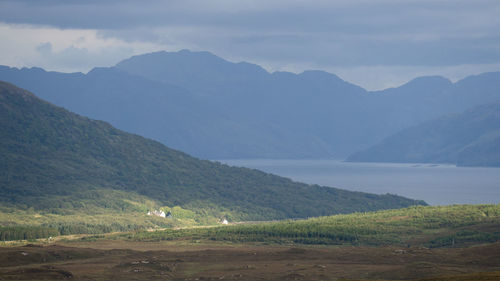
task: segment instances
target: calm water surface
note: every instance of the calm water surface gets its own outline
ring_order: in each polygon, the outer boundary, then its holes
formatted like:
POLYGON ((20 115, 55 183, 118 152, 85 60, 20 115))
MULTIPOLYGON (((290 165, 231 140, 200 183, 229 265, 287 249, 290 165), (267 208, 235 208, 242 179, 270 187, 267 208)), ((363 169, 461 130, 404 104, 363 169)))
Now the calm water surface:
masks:
POLYGON ((272 160, 268 159, 258 160, 254 159, 248 160, 242 159, 240 160, 219 160, 220 162, 235 166, 254 168, 290 178, 294 180, 312 184, 326 185, 356 191, 361 191, 380 194, 390 193, 423 200, 432 205, 496 203, 500 203, 500 168, 467 168, 448 165, 422 164, 365 163, 350 163, 334 160, 272 160))

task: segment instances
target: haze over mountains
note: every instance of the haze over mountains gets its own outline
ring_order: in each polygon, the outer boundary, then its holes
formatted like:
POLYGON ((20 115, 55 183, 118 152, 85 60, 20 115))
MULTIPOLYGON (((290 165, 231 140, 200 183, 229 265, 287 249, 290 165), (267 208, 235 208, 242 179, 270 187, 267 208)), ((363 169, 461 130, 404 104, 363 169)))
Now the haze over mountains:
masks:
POLYGON ((398 131, 447 114, 463 112, 471 107, 500 100, 500 72, 471 76, 454 83, 442 77, 422 77, 415 79, 400 87, 373 92, 369 92, 334 75, 323 71, 308 71, 298 74, 283 72, 269 73, 259 66, 248 63, 232 63, 207 52, 192 52, 184 50, 174 53, 160 52, 136 56, 118 63, 115 67, 97 68, 86 74, 47 72, 39 68, 23 69, 0 67, 0 78, 37 93, 42 98, 80 114, 106 121, 121 129, 155 139, 169 146, 203 158, 213 159, 234 158, 338 158, 342 159, 355 152, 366 149, 398 131))
MULTIPOLYGON (((178 206, 207 215, 224 216, 239 220, 257 220, 305 217, 362 211, 396 208, 426 203, 393 195, 377 195, 314 185, 307 185, 252 169, 231 167, 218 163, 194 158, 186 154, 169 148, 158 142, 118 130, 105 122, 92 120, 78 115, 39 99, 31 93, 4 82, 0 82, 0 187, 2 212, 13 213, 18 209, 57 214, 95 214, 99 212, 119 211, 121 219, 134 212, 145 216, 146 211, 140 209, 141 201, 148 200, 162 206, 178 206)), ((8 217, 1 223, 9 225, 12 218, 8 217)))
POLYGON ((378 162, 438 163, 449 163, 464 166, 500 166, 500 102, 486 105, 478 106, 459 114, 453 114, 428 121, 422 124, 405 129, 385 139, 380 143, 364 151, 354 153, 346 161, 378 162))

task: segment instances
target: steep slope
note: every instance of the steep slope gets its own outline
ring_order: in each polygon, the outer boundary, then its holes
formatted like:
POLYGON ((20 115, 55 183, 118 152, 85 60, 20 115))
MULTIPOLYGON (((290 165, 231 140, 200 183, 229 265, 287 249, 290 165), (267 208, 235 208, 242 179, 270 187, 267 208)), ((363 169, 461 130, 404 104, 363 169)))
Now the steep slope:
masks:
MULTIPOLYGON (((280 72, 271 74, 259 67, 248 63, 231 63, 206 52, 181 51, 176 53, 161 52, 137 56, 125 61, 114 68, 101 68, 86 74, 71 74, 78 81, 72 82, 67 81, 69 74, 45 72, 39 69, 16 69, 4 67, 0 68, 0 78, 37 92, 42 98, 80 114, 107 121, 121 129, 155 139, 171 147, 182 150, 200 157, 212 159, 229 158, 269 158, 340 157, 357 146, 358 139, 365 143, 366 139, 351 136, 352 129, 343 134, 344 128, 357 124, 358 118, 341 118, 342 114, 353 110, 351 105, 366 92, 359 87, 346 82, 334 75, 320 71, 310 71, 298 74, 280 72), (142 92, 164 94, 161 98, 170 106, 163 110, 158 108, 156 100, 141 99, 142 92), (123 101, 123 93, 128 93, 137 88, 135 102, 123 101), (136 105, 136 110, 131 112, 115 106, 114 102, 136 105), (68 102, 68 92, 72 96, 86 97, 80 102, 68 102), (128 116, 133 122, 121 121, 117 116, 128 116), (168 114, 173 111, 187 112, 183 114, 168 114), (118 74, 122 76, 121 82, 114 78, 118 74), (146 118, 153 113, 157 118, 146 118), (162 91, 158 85, 167 85, 162 91), (182 94, 177 94, 180 88, 184 90, 182 94), (99 99, 105 95, 109 99, 99 99)), ((362 113, 361 109, 354 112, 362 113)))
POLYGON ((207 52, 192 52, 184 50, 179 52, 159 52, 135 56, 109 68, 98 68, 86 74, 78 73, 69 74, 45 71, 37 68, 23 69, 0 67, 0 80, 5 80, 37 93, 40 97, 79 114, 106 121, 120 129, 154 139, 168 146, 205 159, 246 158, 344 158, 353 153, 367 148, 403 129, 446 114, 461 112, 472 106, 500 100, 500 72, 483 74, 469 77, 455 83, 441 77, 419 77, 400 87, 370 93, 325 71, 308 71, 298 74, 283 72, 269 73, 259 66, 245 62, 232 63, 207 52))
POLYGON ((223 214, 238 220, 255 220, 313 216, 401 207, 425 203, 391 195, 377 195, 348 191, 326 187, 306 185, 255 170, 233 167, 204 160, 199 160, 188 155, 168 148, 157 142, 118 130, 104 122, 92 120, 72 113, 43 101, 26 91, 7 83, 1 82, 0 88, 0 181, 1 203, 11 207, 54 212, 75 211, 97 207, 117 210, 128 210, 132 204, 126 195, 130 194, 171 207, 175 205, 201 213, 223 214), (120 196, 108 196, 116 193, 120 196), (107 196, 104 201, 102 194, 107 196))
MULTIPOLYGON (((250 155, 251 158, 307 158, 344 157, 346 151, 350 151, 366 141, 366 138, 358 138, 360 130, 347 130, 359 124, 364 124, 358 121, 365 116, 363 109, 354 105, 361 103, 366 91, 360 87, 347 82, 333 74, 322 71, 308 71, 298 74, 283 72, 269 73, 259 66, 243 62, 237 63, 229 62, 207 52, 192 52, 184 50, 176 53, 160 52, 135 56, 116 65, 117 69, 152 80, 166 82, 189 89, 207 107, 223 113, 240 124, 249 124, 257 128, 265 128, 259 138, 260 142, 248 142, 254 146, 260 143, 266 143, 268 138, 272 136, 280 140, 278 147, 272 144, 272 150, 264 151, 260 148, 250 155), (289 151, 288 146, 294 146, 289 151)), ((248 148, 239 146, 239 154, 248 148)), ((229 158, 242 158, 234 153, 229 158)))
POLYGON ((382 91, 370 92, 372 105, 380 114, 380 118, 386 121, 387 129, 383 128, 378 129, 385 131, 385 134, 391 134, 398 130, 435 118, 447 113, 453 112, 456 108, 451 108, 455 103, 450 90, 453 86, 452 82, 445 78, 438 76, 427 76, 413 79, 407 83, 396 88, 390 88, 382 91))
MULTIPOLYGON (((500 100, 500 94, 497 90, 500 86, 500 72, 482 74, 465 78, 455 84, 445 78, 437 76, 419 77, 399 87, 375 92, 367 92, 363 89, 344 81, 335 75, 322 71, 307 71, 300 74, 281 72, 269 74, 256 65, 245 63, 231 63, 207 52, 192 52, 185 50, 176 53, 160 52, 136 56, 123 61, 116 65, 118 69, 153 80, 166 82, 187 88, 192 92, 205 98, 204 104, 230 115, 244 124, 250 120, 259 125, 268 124, 294 134, 280 136, 285 144, 297 140, 305 144, 318 139, 314 146, 322 148, 324 152, 320 157, 346 157, 353 152, 366 148, 407 127, 451 113, 459 113, 473 106, 489 102, 500 100), (186 77, 193 78, 187 82, 186 77)), ((295 153, 291 157, 302 157, 303 153, 295 153)), ((319 157, 310 153, 307 157, 319 157)))
MULTIPOLYGON (((0 78, 37 93, 42 98, 75 112, 95 119, 104 120, 121 129, 157 140, 173 148, 188 152, 200 157, 213 159, 228 158, 275 157, 299 157, 329 155, 328 146, 316 136, 310 136, 305 132, 280 127, 276 123, 263 121, 264 118, 253 118, 247 112, 243 117, 234 102, 224 98, 200 97, 181 87, 136 76, 114 68, 97 68, 86 74, 77 73, 69 74, 45 71, 39 68, 23 69, 0 67, 0 78)), ((265 114, 267 110, 261 109, 267 105, 262 102, 261 106, 255 106, 255 111, 265 114)))
POLYGON ((429 163, 451 163, 466 166, 500 166, 500 103, 494 103, 473 108, 461 114, 450 115, 426 122, 420 125, 409 128, 389 137, 380 143, 366 150, 351 155, 346 161, 377 162, 406 162, 429 163))
POLYGON ((373 106, 377 108, 389 125, 392 130, 397 129, 390 134, 410 126, 419 124, 425 121, 431 120, 452 113, 460 113, 475 106, 491 102, 500 101, 500 94, 497 89, 500 87, 500 72, 492 72, 468 77, 453 83, 443 77, 435 76, 419 77, 399 87, 371 93, 376 97, 372 97, 373 106))

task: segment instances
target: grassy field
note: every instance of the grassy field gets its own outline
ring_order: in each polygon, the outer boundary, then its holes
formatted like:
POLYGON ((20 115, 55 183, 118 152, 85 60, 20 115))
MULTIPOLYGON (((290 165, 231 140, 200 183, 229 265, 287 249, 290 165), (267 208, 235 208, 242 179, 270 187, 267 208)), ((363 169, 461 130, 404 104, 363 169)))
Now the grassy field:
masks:
MULTIPOLYGON (((215 225, 219 222, 220 217, 215 216, 213 212, 205 211, 191 211, 178 206, 162 206, 160 202, 152 200, 140 195, 116 190, 94 190, 90 192, 82 192, 81 197, 87 198, 79 202, 82 206, 78 208, 64 208, 53 210, 37 210, 33 208, 21 208, 17 205, 0 205, 0 241, 21 240, 29 240, 74 234, 101 234, 113 232, 123 232, 141 230, 187 227, 206 225, 215 225), (171 213, 172 217, 168 219, 156 216, 148 216, 147 211, 160 210, 171 213), (120 202, 120 207, 116 206, 116 202, 120 202)), ((64 195, 57 198, 50 199, 64 205, 66 201, 64 195)))
POLYGON ((494 242, 500 239, 500 205, 455 205, 453 206, 423 207, 419 206, 402 209, 365 213, 360 213, 313 218, 305 220, 271 222, 267 223, 234 225, 200 229, 185 229, 177 230, 171 229, 154 232, 140 232, 122 235, 122 238, 138 241, 185 240, 201 240, 238 242, 256 242, 276 244, 307 244, 330 245, 365 245, 378 246, 387 245, 410 246, 441 247, 452 246, 471 243, 494 242))
POLYGON ((299 280, 500 280, 500 205, 458 205, 438 207, 414 207, 403 209, 313 218, 305 220, 239 224, 224 226, 175 228, 158 231, 134 231, 122 233, 77 235, 27 241, 2 242, 0 249, 0 280, 59 280, 63 279, 84 280, 299 280))

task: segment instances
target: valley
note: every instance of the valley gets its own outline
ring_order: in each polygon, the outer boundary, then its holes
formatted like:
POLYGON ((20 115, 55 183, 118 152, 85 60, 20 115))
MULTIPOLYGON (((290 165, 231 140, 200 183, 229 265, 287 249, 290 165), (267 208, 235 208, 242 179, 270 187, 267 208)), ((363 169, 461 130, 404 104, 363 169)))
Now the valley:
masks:
POLYGON ((233 167, 222 163, 199 159, 169 148, 158 142, 118 130, 107 123, 78 115, 44 101, 27 91, 8 83, 0 82, 0 158, 0 190, 4 196, 0 197, 0 228, 16 237, 40 238, 55 232, 62 234, 101 233, 149 228, 213 224, 222 219, 233 221, 255 221, 310 217, 325 215, 406 207, 414 205, 427 205, 424 201, 389 194, 379 195, 345 190, 332 187, 305 184, 254 169, 233 167), (167 212, 171 210, 175 221, 147 215, 148 211, 162 209, 167 212))
POLYGON ((500 281, 500 1, 487 0, 471 1, 375 1, 192 0, 186 1, 0 0, 0 280, 146 281, 151 280, 186 281, 295 281, 500 281))
POLYGON ((155 141, 121 131, 104 122, 83 117, 39 99, 34 94, 8 83, 0 83, 1 157, 0 189, 5 196, 0 199, 0 237, 3 242, 0 252, 0 280, 108 280, 115 277, 124 280, 356 280, 409 280, 427 278, 495 280, 499 275, 500 205, 473 205, 427 206, 426 202, 390 194, 380 195, 298 182, 254 169, 234 167, 218 162, 197 159, 155 141), (147 215, 153 212, 170 216, 147 215))

